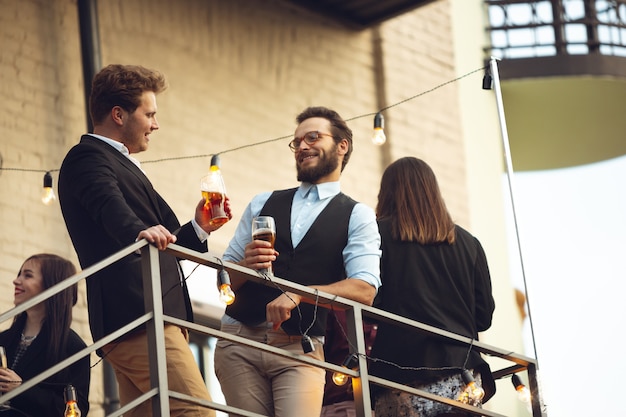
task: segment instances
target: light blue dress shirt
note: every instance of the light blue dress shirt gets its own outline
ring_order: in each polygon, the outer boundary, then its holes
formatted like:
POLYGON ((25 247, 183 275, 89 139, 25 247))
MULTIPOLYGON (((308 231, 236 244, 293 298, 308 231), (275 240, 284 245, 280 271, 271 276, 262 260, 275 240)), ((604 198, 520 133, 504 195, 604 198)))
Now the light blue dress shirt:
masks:
MULTIPOLYGON (((348 242, 343 251, 344 264, 347 277, 362 280, 378 289, 381 284, 380 274, 381 240, 373 209, 361 203, 357 203, 351 214, 348 229, 348 242)), ((308 183, 301 183, 293 198, 291 214, 291 234, 293 246, 295 249, 317 217, 332 199, 336 195, 340 192, 340 182, 328 182, 316 185, 308 183)), ((268 192, 255 196, 247 206, 237 227, 235 234, 223 256, 224 260, 231 262, 240 262, 244 257, 245 247, 251 240, 251 226, 252 218, 258 216, 261 210, 272 193, 268 192)))

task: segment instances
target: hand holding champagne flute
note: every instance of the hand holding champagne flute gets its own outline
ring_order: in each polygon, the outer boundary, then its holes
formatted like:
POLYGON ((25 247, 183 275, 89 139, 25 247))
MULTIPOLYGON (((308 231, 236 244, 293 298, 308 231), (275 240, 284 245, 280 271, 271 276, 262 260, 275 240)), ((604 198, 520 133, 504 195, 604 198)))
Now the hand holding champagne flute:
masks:
POLYGON ((0 346, 0 367, 1 369, 5 369, 9 367, 8 366, 6 352, 5 348, 2 346, 0 346))
MULTIPOLYGON (((274 247, 276 236, 276 232, 275 223, 273 217, 269 216, 259 216, 252 219, 252 240, 261 240, 266 241, 271 243, 272 250, 274 247)), ((271 276, 274 275, 271 267, 267 269, 258 270, 271 276)))
MULTIPOLYGON (((0 369, 6 369, 8 368, 8 364, 6 352, 4 346, 0 346, 0 369)), ((0 405, 0 411, 2 411, 9 408, 10 406, 10 402, 6 402, 6 403, 0 405)), ((4 394, 0 391, 0 395, 4 394)))

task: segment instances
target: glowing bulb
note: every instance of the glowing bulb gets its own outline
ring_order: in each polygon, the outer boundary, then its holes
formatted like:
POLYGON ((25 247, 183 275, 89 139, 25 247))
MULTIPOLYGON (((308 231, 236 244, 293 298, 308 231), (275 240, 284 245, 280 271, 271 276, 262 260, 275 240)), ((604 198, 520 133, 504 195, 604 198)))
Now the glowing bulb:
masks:
POLYGON ((235 295, 231 287, 231 284, 229 276, 226 270, 221 269, 218 274, 219 299, 227 305, 231 305, 235 299, 235 295))
POLYGON ((522 383, 518 375, 514 374, 512 376, 512 382, 518 394, 518 399, 523 402, 529 404, 532 398, 530 390, 522 383))
POLYGON ((375 115, 374 122, 374 133, 372 138, 372 142, 376 145, 383 145, 386 141, 386 136, 384 132, 384 119, 383 114, 379 112, 375 115))
MULTIPOLYGON (((342 363, 342 367, 349 369, 356 370, 358 367, 358 356, 355 352, 346 357, 342 363)), ((333 381, 337 386, 341 386, 346 384, 350 378, 349 376, 339 372, 334 372, 332 376, 333 381)))
POLYGON ((66 405, 64 414, 62 415, 65 417, 81 417, 81 411, 78 407, 77 400, 77 396, 75 388, 71 385, 67 385, 64 391, 64 397, 66 405))
POLYGON ((220 296, 219 294, 220 301, 224 302, 226 305, 230 305, 234 302, 235 298, 235 295, 231 288, 232 287, 228 284, 224 284, 220 286, 220 296))
POLYGON ((462 375, 463 382, 467 385, 460 394, 457 400, 462 403, 474 406, 480 406, 485 393, 484 391, 475 381, 469 370, 463 370, 462 375))
POLYGON ((52 187, 52 177, 49 171, 44 176, 43 187, 43 191, 41 199, 45 205, 50 205, 56 200, 56 196, 52 187))
POLYGON ((332 376, 333 383, 338 386, 342 386, 346 384, 350 378, 350 377, 342 373, 336 372, 334 372, 332 376))

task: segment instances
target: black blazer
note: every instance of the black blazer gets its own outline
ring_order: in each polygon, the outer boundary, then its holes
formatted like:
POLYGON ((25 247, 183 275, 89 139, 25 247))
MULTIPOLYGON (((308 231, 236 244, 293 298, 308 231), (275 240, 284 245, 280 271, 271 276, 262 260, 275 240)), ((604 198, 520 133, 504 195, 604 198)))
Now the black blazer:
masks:
MULTIPOLYGON (((37 417, 55 417, 62 416, 65 408, 64 395, 64 389, 66 385, 71 384, 75 387, 78 395, 78 405, 84 417, 88 416, 89 406, 88 400, 90 381, 90 358, 87 356, 63 370, 38 384, 11 400, 10 404, 15 410, 0 411, 0 416, 5 417, 15 416, 20 417, 28 416, 37 417)), ((46 350, 49 344, 47 331, 43 329, 27 349, 13 370, 26 382, 57 363, 46 363, 46 350)), ((0 333, 0 344, 6 347, 9 368, 12 366, 20 339, 22 327, 10 329, 0 333)), ((85 342, 72 330, 68 337, 66 351, 63 360, 86 347, 85 342)))
MULTIPOLYGON (((177 244, 202 252, 207 252, 207 245, 199 240, 190 222, 181 227, 174 213, 162 197, 157 193, 144 173, 123 154, 105 142, 85 134, 79 143, 70 150, 63 161, 59 176, 59 197, 64 220, 83 269, 115 253, 133 243, 140 231, 159 223, 178 236, 177 244)), ((87 280, 87 290, 90 326, 94 342, 145 313, 140 254, 131 254, 87 280)), ((180 282, 180 269, 175 256, 160 252, 164 314, 192 321, 191 305, 186 284, 180 282)))

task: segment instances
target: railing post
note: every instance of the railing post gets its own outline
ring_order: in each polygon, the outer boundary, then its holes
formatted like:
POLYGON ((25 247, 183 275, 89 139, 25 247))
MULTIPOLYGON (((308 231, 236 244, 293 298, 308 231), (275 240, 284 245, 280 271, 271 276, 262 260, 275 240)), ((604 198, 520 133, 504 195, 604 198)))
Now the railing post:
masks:
POLYGON ((146 325, 149 358, 150 364, 150 378, 151 388, 158 388, 158 392, 152 399, 152 409, 154 417, 169 417, 169 395, 165 344, 163 311, 160 266, 158 249, 152 245, 146 245, 141 250, 145 308, 147 312, 153 311, 153 318, 146 325))
POLYGON ((539 386, 538 367, 534 364, 529 364, 527 368, 529 382, 529 386, 531 393, 531 401, 532 417, 545 417, 543 401, 541 395, 541 391, 539 386))
POLYGON ((353 307, 346 310, 347 335, 349 341, 350 353, 358 353, 359 378, 353 378, 352 383, 355 406, 358 417, 372 417, 371 410, 371 401, 367 368, 367 359, 365 356, 366 351, 362 310, 357 304, 353 307))

